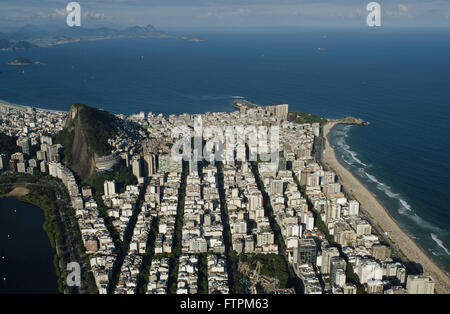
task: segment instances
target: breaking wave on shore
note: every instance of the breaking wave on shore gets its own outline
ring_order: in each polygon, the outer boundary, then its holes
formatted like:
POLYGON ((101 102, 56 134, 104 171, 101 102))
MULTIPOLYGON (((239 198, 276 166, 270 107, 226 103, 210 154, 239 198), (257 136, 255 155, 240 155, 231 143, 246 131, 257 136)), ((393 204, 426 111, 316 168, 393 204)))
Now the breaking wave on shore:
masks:
POLYGON ((336 136, 335 141, 338 147, 337 148, 342 152, 341 157, 344 162, 351 166, 356 167, 357 173, 359 177, 370 181, 376 185, 377 189, 383 192, 387 196, 392 199, 398 200, 399 204, 398 212, 401 214, 406 215, 404 214, 410 215, 413 211, 411 206, 406 200, 402 198, 400 194, 392 191, 392 188, 388 185, 378 180, 374 175, 370 174, 367 170, 370 166, 360 160, 356 152, 352 151, 346 141, 349 132, 351 128, 351 125, 346 125, 340 130, 335 132, 334 135, 336 136))
POLYGON ((342 149, 345 153, 342 157, 344 161, 345 162, 349 165, 352 165, 359 164, 365 167, 368 165, 364 163, 358 158, 356 153, 350 150, 350 146, 346 143, 345 139, 348 137, 348 133, 351 127, 351 125, 346 125, 342 131, 338 131, 337 130, 335 134, 339 137, 336 137, 336 143, 340 149, 342 149))
POLYGON ((433 233, 430 234, 432 239, 437 243, 437 245, 445 251, 447 255, 450 255, 450 252, 448 250, 445 246, 442 240, 441 240, 433 233))
MULTIPOLYGON (((430 252, 434 255, 450 254, 449 250, 445 246, 442 240, 440 240, 436 234, 442 234, 447 232, 427 221, 415 213, 412 206, 404 198, 400 193, 394 192, 391 186, 378 180, 376 176, 367 171, 372 167, 360 160, 357 153, 351 150, 346 141, 348 137, 352 125, 346 125, 335 130, 332 135, 335 148, 341 160, 348 165, 358 178, 374 186, 386 196, 393 201, 397 201, 398 205, 396 209, 399 214, 409 219, 413 224, 429 231, 432 239, 441 252, 440 254, 430 248, 430 252)), ((411 238, 418 239, 409 230, 405 230, 411 238)))

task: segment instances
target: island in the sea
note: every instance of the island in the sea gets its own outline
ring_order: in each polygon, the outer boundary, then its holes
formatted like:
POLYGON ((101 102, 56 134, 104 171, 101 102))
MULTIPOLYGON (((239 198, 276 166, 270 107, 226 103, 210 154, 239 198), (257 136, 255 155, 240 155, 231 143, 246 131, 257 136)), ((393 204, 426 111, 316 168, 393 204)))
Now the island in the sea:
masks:
POLYGON ((33 63, 32 61, 26 58, 16 58, 7 63, 9 64, 7 65, 15 66, 19 66, 32 65, 33 63))

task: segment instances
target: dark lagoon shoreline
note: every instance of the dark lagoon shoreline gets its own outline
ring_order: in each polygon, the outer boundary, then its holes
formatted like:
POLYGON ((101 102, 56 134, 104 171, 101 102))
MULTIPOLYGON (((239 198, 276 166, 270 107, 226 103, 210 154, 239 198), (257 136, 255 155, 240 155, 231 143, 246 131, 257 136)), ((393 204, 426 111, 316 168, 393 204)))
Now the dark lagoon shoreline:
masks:
POLYGON ((11 197, 0 198, 0 277, 1 281, 0 286, 0 294, 9 293, 58 293, 57 279, 54 266, 54 262, 55 250, 51 247, 49 239, 43 228, 43 224, 45 219, 43 211, 39 207, 26 203, 22 202, 15 198, 11 197))

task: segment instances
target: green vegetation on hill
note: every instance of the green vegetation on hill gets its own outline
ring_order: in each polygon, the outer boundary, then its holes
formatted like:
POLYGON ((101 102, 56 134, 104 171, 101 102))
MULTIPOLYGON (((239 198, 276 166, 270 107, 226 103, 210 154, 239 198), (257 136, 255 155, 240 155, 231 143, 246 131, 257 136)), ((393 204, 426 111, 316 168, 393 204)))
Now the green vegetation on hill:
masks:
POLYGON ((116 120, 115 116, 106 111, 81 104, 73 104, 71 107, 66 127, 57 135, 57 139, 59 138, 68 143, 67 138, 68 137, 73 139, 73 135, 72 131, 76 125, 77 120, 80 121, 81 130, 86 137, 90 150, 100 156, 104 156, 110 154, 111 150, 111 146, 107 143, 107 139, 116 134, 117 130, 114 124, 116 120), (71 114, 75 111, 76 113, 75 118, 71 114))
POLYGON ((117 132, 117 120, 115 116, 105 111, 80 104, 74 104, 71 107, 63 130, 56 135, 55 142, 61 144, 64 148, 63 153, 64 161, 82 180, 91 177, 95 170, 94 157, 108 156, 111 152, 112 148, 108 143, 108 139, 114 136, 117 132))
POLYGON ((87 138, 89 146, 92 151, 100 156, 108 155, 111 151, 111 147, 106 140, 117 133, 114 123, 116 119, 115 116, 106 111, 82 105, 73 105, 78 107, 78 112, 83 130, 87 138))
POLYGON ((127 185, 137 184, 137 179, 125 165, 124 160, 122 162, 114 166, 112 171, 101 173, 96 173, 90 178, 81 183, 83 184, 90 185, 94 190, 96 194, 104 194, 104 181, 109 181, 114 180, 116 183, 116 191, 122 193, 124 192, 127 185))
POLYGON ((20 151, 20 149, 16 144, 16 139, 13 137, 6 134, 0 132, 0 154, 5 154, 10 155, 12 154, 20 151))
POLYGON ((327 122, 327 119, 313 114, 301 112, 295 112, 291 114, 295 114, 295 122, 299 124, 304 124, 308 123, 310 124, 314 123, 318 123, 322 124, 327 122))
POLYGON ((74 136, 74 130, 71 130, 65 129, 56 134, 55 139, 55 143, 63 145, 62 158, 69 167, 72 163, 72 157, 71 150, 73 142, 74 136))
POLYGON ((351 123, 355 123, 359 121, 355 118, 353 117, 347 117, 343 119, 343 122, 351 123))

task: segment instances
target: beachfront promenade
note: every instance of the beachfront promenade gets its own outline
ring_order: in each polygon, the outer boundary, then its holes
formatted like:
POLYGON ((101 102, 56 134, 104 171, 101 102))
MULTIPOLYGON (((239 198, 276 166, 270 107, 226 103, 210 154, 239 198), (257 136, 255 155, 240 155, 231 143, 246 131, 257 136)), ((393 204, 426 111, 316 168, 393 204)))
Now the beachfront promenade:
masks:
POLYGON ((407 257, 410 260, 421 264, 425 275, 431 276, 435 282, 436 293, 448 293, 450 290, 450 279, 424 252, 397 224, 385 209, 366 187, 361 184, 350 172, 338 162, 334 151, 329 142, 327 137, 330 131, 338 122, 331 122, 323 126, 323 134, 325 138, 325 148, 323 152, 323 162, 335 171, 338 176, 341 183, 349 192, 353 194, 360 203, 363 210, 369 214, 374 223, 380 226, 384 231, 388 231, 388 237, 407 257))

